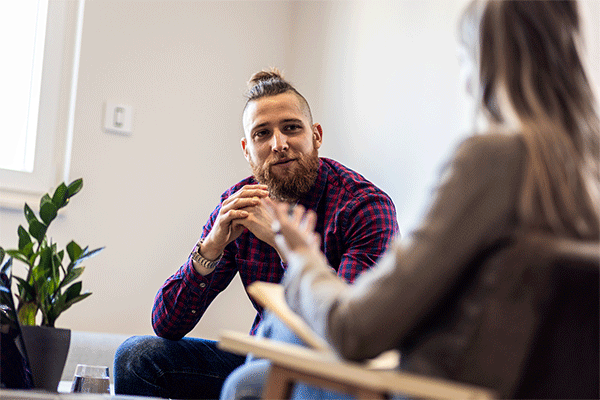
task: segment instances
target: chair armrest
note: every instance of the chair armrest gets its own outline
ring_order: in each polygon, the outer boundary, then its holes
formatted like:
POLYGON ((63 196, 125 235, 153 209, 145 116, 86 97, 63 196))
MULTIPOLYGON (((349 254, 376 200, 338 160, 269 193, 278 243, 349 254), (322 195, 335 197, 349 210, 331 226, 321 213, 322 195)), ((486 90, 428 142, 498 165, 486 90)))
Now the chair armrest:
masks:
POLYGON ((229 331, 223 331, 220 337, 219 348, 238 354, 252 353, 256 357, 269 359, 276 365, 329 379, 336 382, 362 386, 367 389, 389 393, 401 393, 411 397, 420 397, 432 399, 491 399, 496 397, 492 390, 436 378, 427 377, 394 370, 371 370, 360 364, 339 359, 334 353, 326 352, 320 352, 301 346, 255 337, 245 334, 229 331))

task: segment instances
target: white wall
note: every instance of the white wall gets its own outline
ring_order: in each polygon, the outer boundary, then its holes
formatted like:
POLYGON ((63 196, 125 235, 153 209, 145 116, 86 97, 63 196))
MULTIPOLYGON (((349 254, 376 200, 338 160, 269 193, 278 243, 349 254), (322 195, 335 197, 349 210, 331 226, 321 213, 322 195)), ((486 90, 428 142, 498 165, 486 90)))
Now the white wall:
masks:
MULTIPOLYGON (((459 69, 456 54, 456 22, 469 0, 417 0, 389 1, 327 2, 301 2, 296 5, 299 17, 295 19, 298 38, 312 38, 300 41, 293 54, 292 66, 295 80, 316 109, 315 116, 324 126, 324 143, 322 152, 356 169, 388 192, 395 201, 401 230, 404 235, 417 225, 426 207, 441 164, 461 139, 471 132, 473 114, 470 103, 458 80, 459 69)), ((592 77, 597 85, 600 81, 600 1, 590 0, 582 3, 592 77)))
MULTIPOLYGON (((123 1, 87 0, 85 10, 71 171, 71 179, 84 177, 84 188, 71 202, 62 218, 53 224, 50 233, 63 247, 71 238, 94 247, 107 246, 103 252, 85 263, 84 287, 94 295, 69 310, 58 319, 58 325, 78 330, 124 333, 151 333, 150 315, 153 299, 160 285, 183 263, 200 234, 206 219, 218 202, 220 194, 250 172, 240 150, 241 113, 246 82, 253 72, 272 65, 285 65, 290 51, 290 4, 283 2, 233 2, 123 1), (125 136, 103 132, 103 106, 107 100, 131 105, 134 110, 133 135, 125 136)), ((219 325, 247 331, 253 319, 251 305, 239 288, 242 284, 236 283, 238 290, 227 290, 217 301, 195 334, 216 337, 219 325)), ((2 210, 1 242, 5 247, 16 246, 16 227, 24 221, 21 211, 2 210)))
MULTIPOLYGON (((78 330, 132 334, 151 333, 150 312, 155 293, 164 280, 184 262, 222 191, 250 172, 240 150, 242 96, 246 81, 255 70, 278 65, 311 103, 315 120, 324 126, 324 145, 321 153, 354 168, 388 192, 396 203, 401 230, 406 234, 418 221, 441 163, 457 140, 469 132, 470 114, 457 80, 458 70, 455 54, 455 21, 467 0, 343 1, 264 1, 86 1, 71 172, 71 178, 84 177, 84 187, 49 233, 63 246, 70 238, 93 247, 106 246, 105 251, 87 262, 83 278, 84 288, 95 293, 59 317, 58 325, 78 330), (124 137, 102 131, 103 105, 106 100, 131 104, 134 110, 133 135, 124 137)), ((191 335, 215 338, 223 327, 247 332, 255 315, 237 279, 232 287, 220 295, 191 335)), ((0 243, 6 247, 16 246, 16 226, 25 222, 20 210, 0 210, 0 243)), ((591 27, 594 73, 600 71, 599 2, 590 1, 595 23, 591 27)))
POLYGON ((437 1, 333 2, 324 7, 322 2, 302 3, 298 5, 302 19, 298 21, 299 37, 309 35, 314 25, 324 30, 313 36, 319 43, 314 51, 310 47, 312 43, 304 43, 305 47, 294 53, 293 67, 298 79, 312 91, 307 96, 320 108, 316 114, 324 127, 324 152, 359 171, 388 192, 396 203, 401 230, 404 234, 414 225, 426 199, 440 160, 455 140, 469 131, 470 119, 458 82, 458 64, 456 60, 455 22, 466 1, 437 1), (306 57, 311 54, 322 54, 321 58, 306 57))

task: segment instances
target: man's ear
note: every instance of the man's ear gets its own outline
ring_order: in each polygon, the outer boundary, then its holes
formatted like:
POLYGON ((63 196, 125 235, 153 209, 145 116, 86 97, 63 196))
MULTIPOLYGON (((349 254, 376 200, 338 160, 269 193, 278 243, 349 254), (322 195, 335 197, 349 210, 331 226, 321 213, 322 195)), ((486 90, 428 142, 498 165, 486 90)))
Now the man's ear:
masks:
POLYGON ((314 148, 319 149, 322 143, 323 135, 323 131, 321 125, 317 123, 316 123, 312 125, 313 137, 314 148))
POLYGON ((245 159, 249 162, 250 162, 249 155, 247 147, 247 143, 246 138, 245 136, 241 138, 241 146, 245 159))

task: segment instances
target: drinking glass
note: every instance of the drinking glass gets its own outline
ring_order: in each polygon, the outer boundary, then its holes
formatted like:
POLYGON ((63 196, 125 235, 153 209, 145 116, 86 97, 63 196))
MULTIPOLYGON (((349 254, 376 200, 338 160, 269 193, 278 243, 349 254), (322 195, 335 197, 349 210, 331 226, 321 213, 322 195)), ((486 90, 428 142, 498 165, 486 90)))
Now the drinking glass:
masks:
POLYGON ((95 393, 110 394, 109 370, 107 366, 97 366, 81 364, 78 364, 75 371, 71 392, 78 393, 95 393))

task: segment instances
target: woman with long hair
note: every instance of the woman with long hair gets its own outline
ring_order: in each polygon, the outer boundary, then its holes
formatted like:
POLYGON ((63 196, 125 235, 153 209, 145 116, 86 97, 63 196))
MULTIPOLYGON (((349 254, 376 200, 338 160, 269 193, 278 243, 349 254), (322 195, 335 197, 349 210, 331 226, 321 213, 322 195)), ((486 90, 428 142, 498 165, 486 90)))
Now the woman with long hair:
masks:
MULTIPOLYGON (((498 364, 468 372, 467 355, 477 357, 476 333, 463 332, 443 345, 425 339, 423 332, 434 333, 441 323, 431 316, 447 305, 448 291, 464 283, 464 277, 477 259, 519 234, 540 233, 554 237, 598 241, 600 236, 599 120, 595 100, 581 57, 580 24, 576 1, 472 1, 459 22, 459 34, 467 64, 474 66, 467 79, 467 88, 478 104, 479 121, 485 122, 477 133, 461 143, 445 169, 429 210, 419 227, 406 239, 397 240, 375 267, 361 275, 352 286, 342 281, 331 270, 319 250, 319 241, 313 232, 315 214, 298 206, 288 214, 288 205, 267 200, 277 220, 277 239, 289 264, 283 282, 288 304, 345 359, 363 360, 397 347, 402 353, 402 369, 492 387, 503 397, 518 396, 519 373, 526 354, 516 354, 519 344, 531 334, 520 328, 518 320, 497 321, 506 346, 502 351, 514 356, 501 373, 498 364)), ((465 312, 475 319, 482 310, 481 303, 474 302, 465 312)), ((521 303, 535 310, 539 303, 521 303)))
POLYGON ((516 208, 522 228, 552 232, 558 235, 579 238, 597 238, 599 209, 599 121, 593 93, 581 59, 580 21, 576 1, 474 1, 464 12, 459 25, 459 33, 462 46, 479 67, 477 75, 473 74, 476 100, 489 125, 488 131, 511 131, 517 135, 527 150, 520 194, 516 208))

